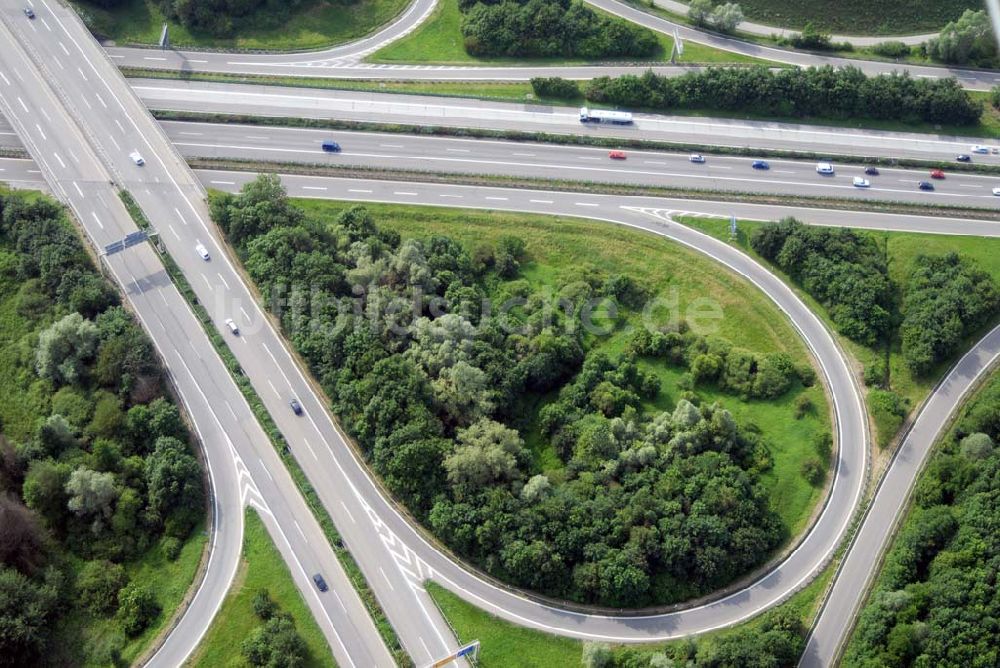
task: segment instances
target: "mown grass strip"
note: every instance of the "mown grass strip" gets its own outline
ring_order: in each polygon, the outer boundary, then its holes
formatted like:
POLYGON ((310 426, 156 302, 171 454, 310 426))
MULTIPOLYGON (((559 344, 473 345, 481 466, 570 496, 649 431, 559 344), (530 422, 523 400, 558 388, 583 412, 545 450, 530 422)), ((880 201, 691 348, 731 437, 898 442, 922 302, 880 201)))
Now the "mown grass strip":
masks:
MULTIPOLYGON (((279 430, 235 356, 223 338, 213 326, 208 312, 198 299, 186 278, 166 249, 159 254, 166 270, 202 325, 212 344, 247 401, 252 411, 289 471, 297 486, 323 530, 329 542, 399 666, 405 668, 413 666, 413 662, 402 647, 397 634, 368 584, 364 575, 343 541, 333 522, 301 467, 292 455, 283 434, 279 430)), ((151 225, 142 210, 127 191, 119 191, 120 197, 136 223, 142 229, 150 229, 151 225)))

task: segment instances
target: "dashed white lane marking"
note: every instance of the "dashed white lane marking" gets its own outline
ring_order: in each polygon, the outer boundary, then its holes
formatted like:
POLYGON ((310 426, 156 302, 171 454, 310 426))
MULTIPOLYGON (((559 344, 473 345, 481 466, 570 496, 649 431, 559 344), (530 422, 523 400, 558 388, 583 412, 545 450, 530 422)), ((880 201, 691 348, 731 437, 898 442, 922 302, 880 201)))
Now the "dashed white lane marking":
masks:
POLYGON ((390 587, 391 590, 394 591, 394 587, 382 568, 380 565, 379 570, 386 582, 390 587))
POLYGON ((508 201, 509 198, 505 197, 490 196, 486 196, 485 198, 486 200, 503 201, 508 201))
POLYGON ((318 458, 315 452, 309 442, 305 439, 303 439, 303 442, 309 450, 315 460, 318 461, 318 458))
POLYGON ((74 187, 77 191, 80 197, 83 198, 84 194, 82 190, 79 186, 77 182, 74 181, 73 184, 74 187))
POLYGON ((228 291, 230 287, 228 283, 222 275, 221 273, 217 273, 217 275, 228 291))
POLYGON ((235 185, 235 182, 227 181, 216 181, 212 180, 214 181, 210 181, 210 184, 217 185, 235 185))
POLYGON ((356 520, 355 519, 343 500, 340 501, 340 502, 345 512, 348 516, 351 521, 356 524, 356 520))
POLYGON ((531 203, 546 204, 553 204, 553 200, 546 200, 531 199, 529 200, 531 203))
POLYGON ((300 534, 306 542, 307 543, 309 542, 304 532, 301 527, 297 521, 293 519, 293 522, 295 525, 300 534))
POLYGON ((419 194, 415 192, 396 191, 392 194, 400 196, 416 196, 419 194))
POLYGON ((280 397, 281 395, 273 383, 270 379, 268 379, 268 383, 270 387, 275 394, 280 397))
POLYGON ((93 218, 100 228, 100 229, 104 229, 104 227, 97 215, 96 212, 91 212, 93 218))
POLYGON ((373 192, 372 190, 358 189, 349 189, 348 192, 355 193, 364 193, 369 194, 373 192))
POLYGON ((259 462, 262 468, 269 479, 273 482, 273 478, 268 469, 264 463, 262 459, 259 458, 259 462))
POLYGON ((576 202, 575 205, 578 206, 593 207, 597 207, 600 205, 596 203, 580 202, 576 202))
POLYGON ((303 190, 325 191, 329 190, 325 187, 309 186, 303 186, 303 190))

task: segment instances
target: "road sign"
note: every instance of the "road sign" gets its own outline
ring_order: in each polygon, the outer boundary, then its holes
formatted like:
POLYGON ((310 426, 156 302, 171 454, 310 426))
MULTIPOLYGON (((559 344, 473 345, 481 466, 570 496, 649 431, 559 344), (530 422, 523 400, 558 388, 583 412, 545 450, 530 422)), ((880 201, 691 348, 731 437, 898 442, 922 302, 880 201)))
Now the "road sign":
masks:
POLYGON ((447 665, 458 658, 469 657, 475 658, 478 654, 480 642, 477 640, 459 648, 452 654, 432 664, 431 668, 440 668, 447 665))
POLYGON ((684 48, 683 46, 683 42, 679 35, 677 28, 675 28, 673 36, 676 53, 678 57, 682 56, 684 48))
POLYGON ((105 246, 103 253, 105 255, 111 255, 122 251, 128 248, 144 243, 150 236, 148 232, 143 230, 139 230, 128 234, 124 238, 111 243, 105 246))
POLYGON ((732 239, 736 239, 738 235, 737 228, 737 221, 735 215, 732 215, 730 221, 730 236, 732 239))
POLYGON ((168 24, 164 24, 162 29, 160 38, 159 45, 162 49, 168 49, 170 46, 169 39, 169 35, 168 24))

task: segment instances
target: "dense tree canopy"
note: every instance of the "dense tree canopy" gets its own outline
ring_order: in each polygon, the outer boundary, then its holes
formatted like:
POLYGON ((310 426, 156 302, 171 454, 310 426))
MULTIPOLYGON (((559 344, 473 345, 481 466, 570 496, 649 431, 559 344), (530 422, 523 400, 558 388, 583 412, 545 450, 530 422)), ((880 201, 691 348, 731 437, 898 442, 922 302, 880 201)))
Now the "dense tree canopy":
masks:
POLYGON ((917 482, 914 505, 894 542, 873 592, 861 614, 845 656, 845 666, 992 666, 1000 662, 997 642, 1000 601, 995 574, 1000 566, 1000 544, 996 527, 1000 521, 1000 452, 991 446, 1000 436, 1000 382, 995 378, 977 398, 936 453, 917 482))
POLYGON ((294 342, 333 401, 333 408, 391 490, 449 546, 494 575, 520 586, 580 601, 627 607, 680 600, 728 582, 764 560, 786 532, 759 481, 771 460, 764 439, 738 423, 729 412, 689 391, 669 410, 651 410, 647 404, 661 395, 659 379, 639 367, 642 359, 699 371, 693 381, 745 398, 770 399, 783 395, 802 379, 787 356, 742 350, 723 340, 701 338, 681 329, 651 332, 641 328, 622 355, 609 355, 595 349, 581 322, 590 302, 617 301, 620 313, 641 309, 649 293, 636 277, 595 273, 565 279, 553 292, 532 289, 519 273, 526 245, 513 236, 472 253, 446 236, 404 240, 378 227, 365 209, 349 209, 332 222, 305 218, 282 196, 275 197, 276 179, 265 177, 239 195, 213 195, 212 210, 294 342), (557 451, 560 471, 542 471, 526 440, 530 432, 557 451), (303 254, 323 259, 322 264, 300 262, 303 254), (483 310, 484 297, 504 307, 483 310))
POLYGON ((578 0, 461 0, 460 4, 463 14, 461 25, 465 48, 470 54, 482 56, 603 58, 610 57, 651 57, 659 48, 659 44, 650 30, 618 18, 598 13, 578 0))
POLYGON ((954 254, 943 256, 921 256, 916 259, 906 288, 900 332, 904 359, 914 372, 925 375, 934 365, 948 358, 957 352, 964 338, 987 324, 1000 306, 1000 292, 991 276, 973 263, 954 254))
POLYGON ((971 97, 954 78, 912 78, 907 74, 885 74, 869 77, 855 67, 834 68, 830 66, 774 69, 759 67, 713 67, 676 77, 661 76, 650 71, 641 76, 599 77, 590 81, 585 90, 585 97, 591 101, 628 107, 643 107, 661 110, 686 109, 732 111, 785 117, 864 118, 970 125, 978 123, 983 109, 980 102, 971 97))
POLYGON ((791 218, 756 229, 751 239, 751 245, 756 252, 779 267, 824 305, 842 334, 866 345, 872 345, 886 337, 891 327, 892 291, 885 254, 872 237, 847 228, 831 228, 806 226, 791 218))
MULTIPOLYGON (((189 436, 176 407, 163 397, 159 367, 150 342, 91 264, 73 230, 47 200, 0 194, 0 303, 17 307, 7 311, 13 331, 34 332, 12 342, 0 335, 4 358, 15 363, 0 370, 7 393, 0 397, 0 415, 19 418, 3 425, 7 438, 0 437, 0 665, 38 665, 32 657, 53 654, 51 643, 64 615, 115 617, 122 633, 139 634, 160 612, 154 593, 130 585, 126 564, 140 558, 166 534, 184 539, 204 512, 201 469, 186 442, 189 436), (21 403, 27 396, 31 410, 24 418, 21 403)), ((81 640, 58 652, 65 660, 102 664, 120 650, 124 637, 111 631, 101 643, 100 658, 81 640)))

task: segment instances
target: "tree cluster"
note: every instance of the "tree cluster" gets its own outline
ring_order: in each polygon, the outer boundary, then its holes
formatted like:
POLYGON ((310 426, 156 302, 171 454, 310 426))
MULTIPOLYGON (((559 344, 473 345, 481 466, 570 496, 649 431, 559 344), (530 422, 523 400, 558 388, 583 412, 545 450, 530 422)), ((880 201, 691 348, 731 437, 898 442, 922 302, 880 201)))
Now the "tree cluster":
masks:
POLYGON ((795 219, 787 218, 777 223, 763 226, 754 231, 750 239, 751 247, 760 255, 777 266, 827 308, 839 331, 847 337, 869 346, 885 339, 892 326, 893 292, 884 251, 871 236, 846 228, 829 228, 804 225, 795 219))
MULTIPOLYGON (((16 196, 0 196, 0 297, 13 305, 20 328, 32 333, 18 342, 0 341, 13 365, 2 370, 11 378, 6 385, 33 397, 39 412, 34 427, 0 438, 0 655, 18 665, 31 665, 43 652, 59 617, 75 609, 88 616, 114 617, 125 636, 140 634, 160 611, 153 593, 128 578, 124 564, 140 557, 167 536, 184 539, 204 513, 201 469, 187 444, 187 432, 176 407, 163 397, 158 364, 148 339, 90 263, 78 239, 54 205, 16 196)), ((113 661, 117 648, 108 647, 99 661, 113 661)))
POLYGON ((953 78, 920 79, 897 73, 868 76, 855 67, 834 68, 830 66, 773 70, 762 66, 754 67, 713 67, 676 77, 661 76, 650 71, 641 76, 599 77, 590 81, 585 90, 585 97, 590 101, 628 107, 645 107, 659 110, 686 109, 718 110, 788 117, 863 118, 971 125, 979 122, 982 106, 953 78))
MULTIPOLYGON (((287 19, 288 13, 302 4, 302 0, 158 0, 159 6, 164 15, 177 21, 191 30, 221 37, 231 36, 238 33, 239 29, 245 26, 262 27, 278 27, 287 19)), ((102 0, 106 3, 122 4, 123 0, 102 0)))
POLYGON ((903 318, 900 328, 903 356, 909 367, 917 374, 926 374, 937 364, 958 352, 963 339, 985 326, 996 313, 1000 303, 1000 293, 992 276, 972 262, 953 253, 943 256, 919 256, 914 262, 914 267, 906 285, 902 311, 903 318))
POLYGON ((743 11, 738 3, 726 3, 715 6, 712 0, 691 0, 688 11, 688 18, 695 24, 727 33, 733 32, 744 19, 743 11))
POLYGON ((293 619, 290 614, 279 609, 266 590, 260 590, 255 593, 252 603, 255 614, 263 623, 252 630, 241 646, 243 656, 250 666, 265 668, 298 668, 307 664, 308 650, 306 643, 297 630, 293 619))
POLYGON ((940 33, 923 44, 921 48, 926 55, 936 60, 951 64, 973 64, 984 67, 996 67, 997 45, 986 9, 975 11, 967 9, 959 19, 948 23, 940 33))
POLYGON ((1000 487, 1000 451, 995 447, 1000 437, 1000 384, 995 381, 979 396, 931 460, 916 485, 913 508, 893 544, 872 594, 861 614, 845 656, 845 666, 896 666, 995 665, 1000 662, 1000 651, 995 643, 996 621, 1000 615, 1000 594, 994 574, 1000 566, 1000 545, 996 529, 1000 516, 997 492, 1000 487))
POLYGON ((308 219, 287 201, 275 176, 264 176, 237 195, 214 195, 211 208, 292 341, 332 399, 332 408, 390 489, 449 546, 498 578, 548 594, 617 607, 674 601, 709 590, 759 564, 780 541, 784 530, 759 480, 771 460, 760 437, 738 424, 730 413, 687 392, 670 411, 650 410, 647 405, 661 393, 658 379, 640 368, 637 357, 648 356, 698 366, 698 380, 745 397, 774 397, 786 392, 797 376, 786 357, 742 351, 722 341, 700 339, 683 332, 657 332, 621 357, 596 351, 581 323, 588 302, 617 303, 618 319, 645 303, 647 292, 633 277, 584 270, 561 278, 551 290, 533 288, 519 273, 526 251, 523 241, 512 236, 469 250, 447 236, 407 239, 377 226, 368 211, 354 207, 330 221, 308 219), (523 436, 538 429, 561 458, 558 476, 540 469, 534 453, 523 436), (483 298, 513 307, 483 312, 483 298))
POLYGON ((576 58, 651 57, 661 47, 650 30, 621 19, 598 13, 578 0, 503 0, 499 1, 463 0, 459 4, 462 11, 461 30, 466 51, 473 55, 489 57, 553 57, 576 58))

